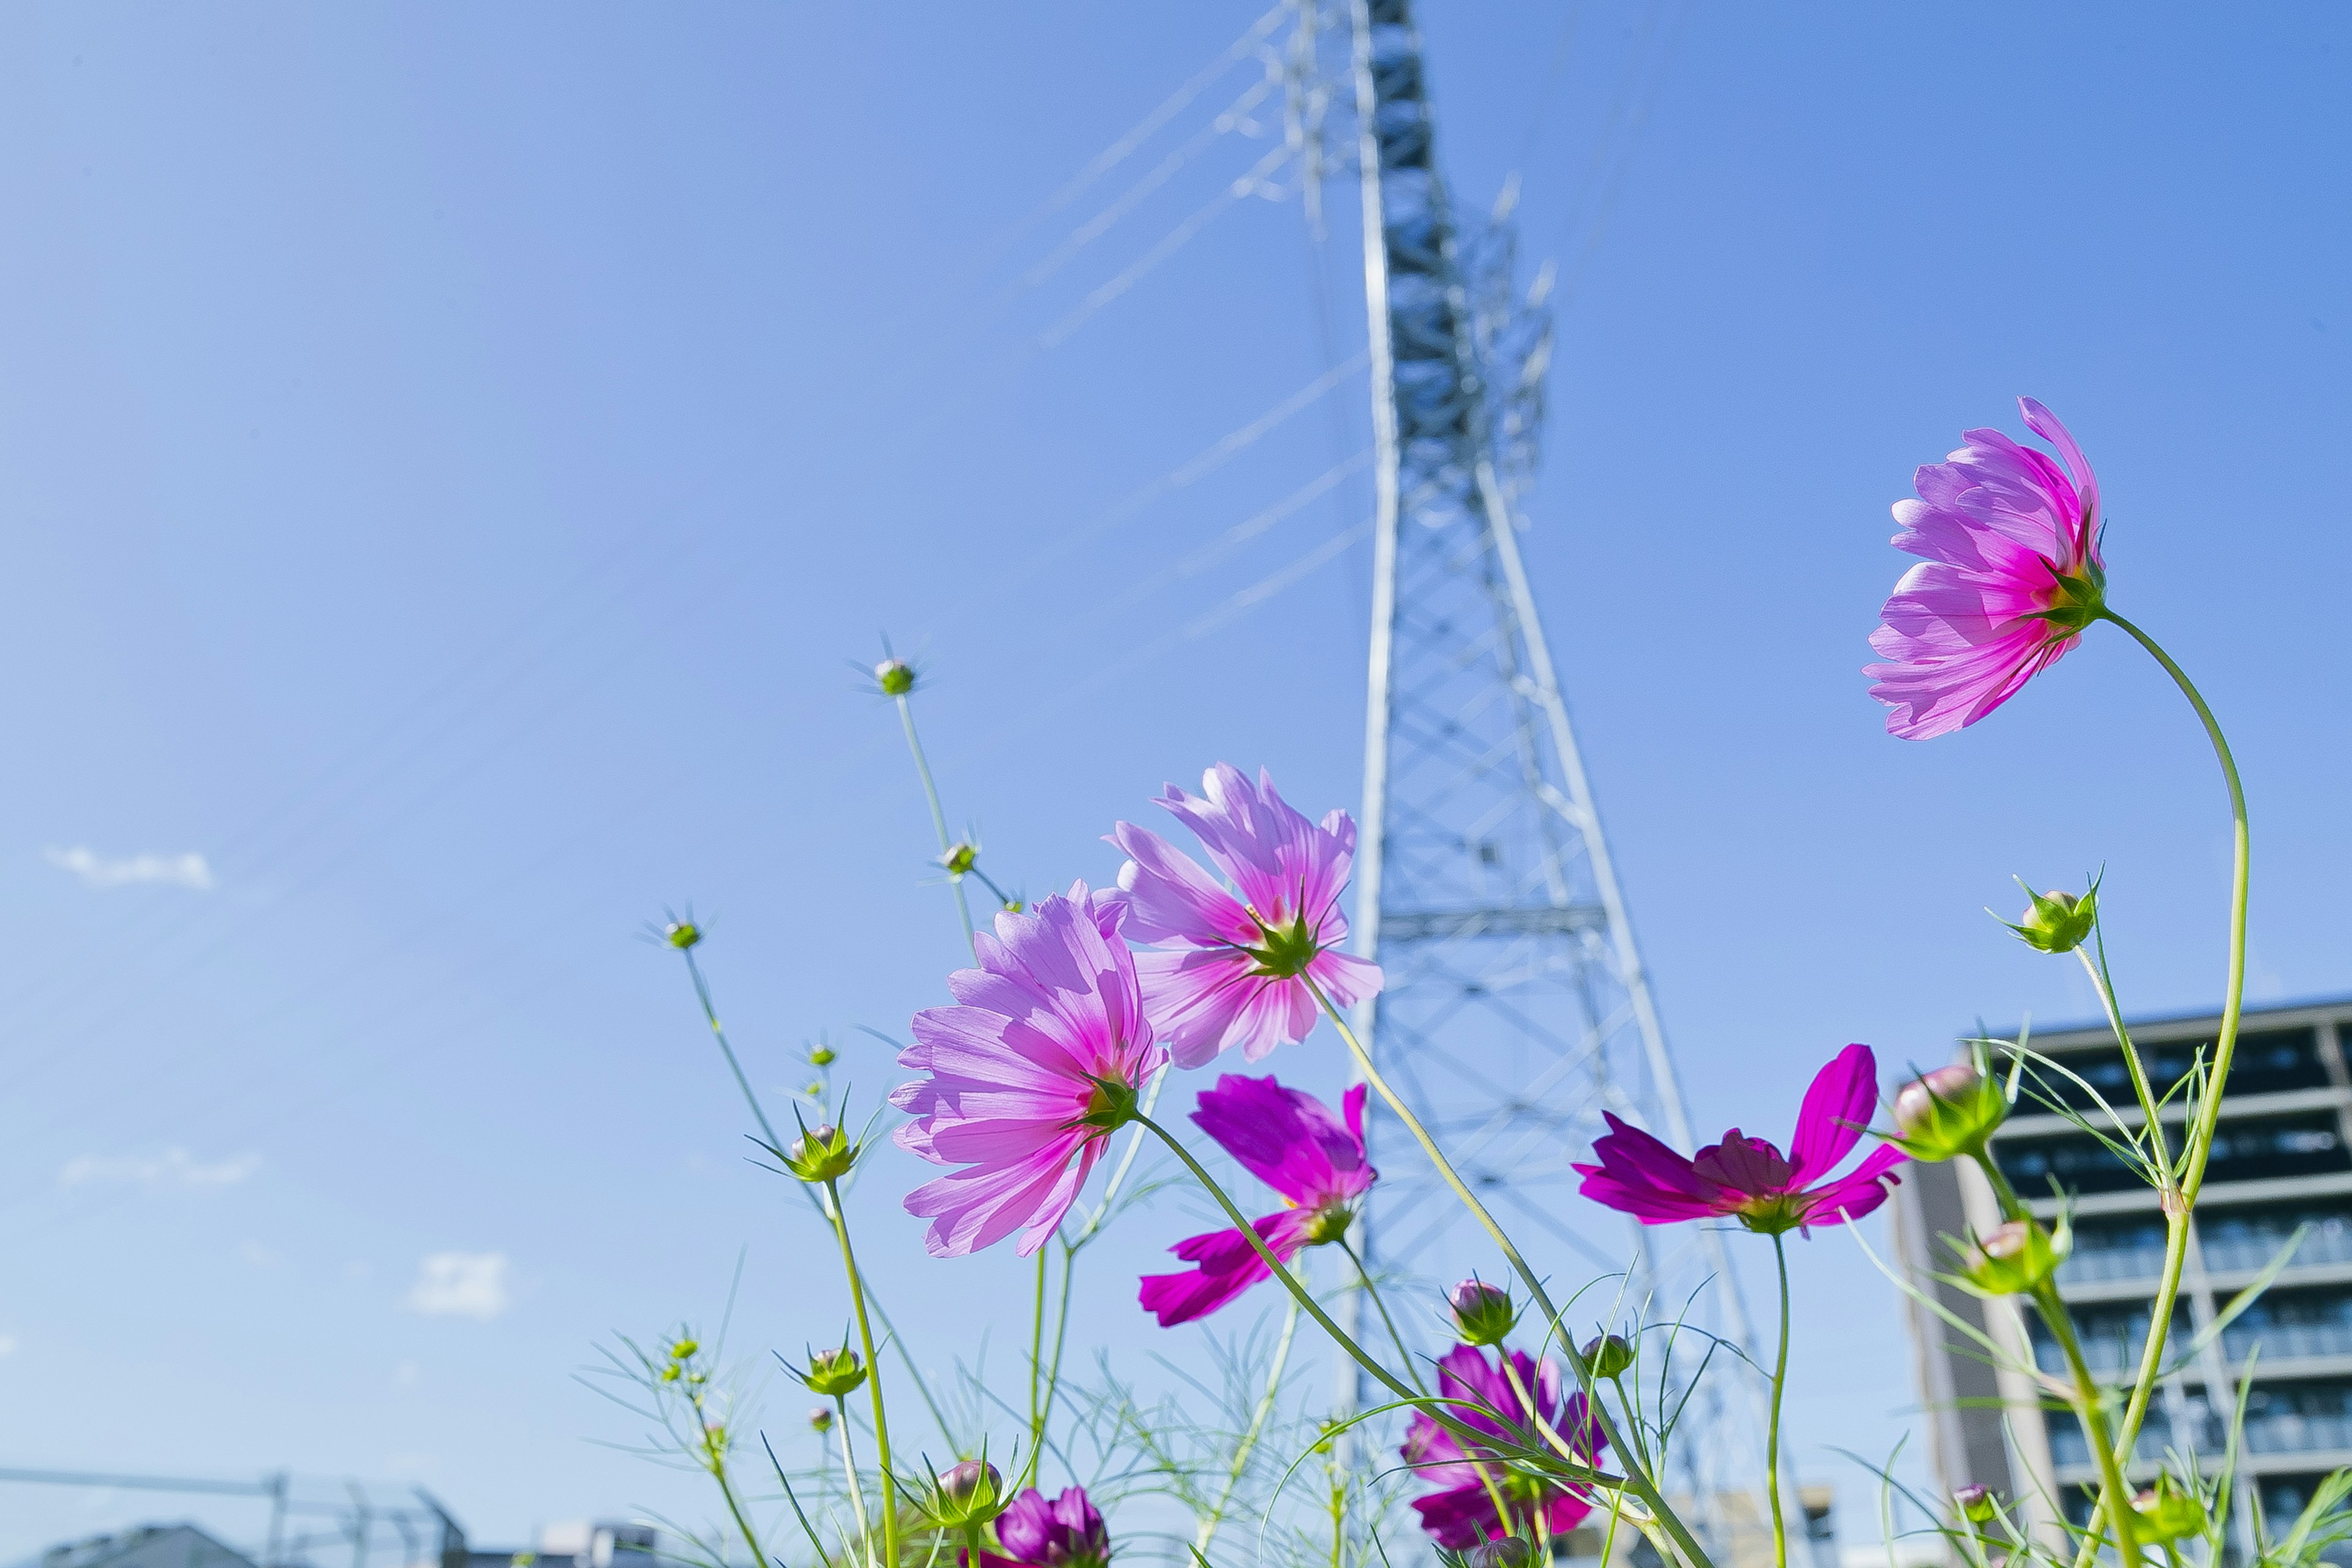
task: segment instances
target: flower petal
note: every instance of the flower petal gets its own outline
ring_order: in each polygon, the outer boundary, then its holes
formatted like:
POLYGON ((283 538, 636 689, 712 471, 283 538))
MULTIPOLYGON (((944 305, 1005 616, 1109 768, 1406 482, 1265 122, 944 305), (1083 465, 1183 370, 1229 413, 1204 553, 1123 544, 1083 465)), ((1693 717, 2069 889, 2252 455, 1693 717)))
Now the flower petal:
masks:
POLYGON ((1801 1104, 1789 1157, 1793 1184, 1801 1185, 1832 1170, 1858 1142, 1877 1104, 1874 1055, 1865 1044, 1850 1044, 1815 1075, 1801 1104))

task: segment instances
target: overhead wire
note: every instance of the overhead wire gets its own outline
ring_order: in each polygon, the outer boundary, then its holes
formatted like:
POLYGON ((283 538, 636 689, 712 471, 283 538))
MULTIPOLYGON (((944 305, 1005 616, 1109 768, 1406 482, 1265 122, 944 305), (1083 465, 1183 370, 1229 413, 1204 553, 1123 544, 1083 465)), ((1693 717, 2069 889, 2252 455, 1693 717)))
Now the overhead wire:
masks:
MULTIPOLYGON (((389 753, 395 766, 486 707, 479 694, 502 692, 511 682, 487 662, 500 647, 517 640, 534 617, 527 616, 505 623, 481 646, 454 664, 446 675, 404 704, 396 722, 380 728, 235 830, 215 858, 265 845, 271 851, 247 861, 248 872, 275 864, 307 830, 316 836, 322 794, 339 775, 347 775, 394 744, 403 723, 429 721, 444 700, 472 699, 454 721, 447 718, 415 741, 389 753)), ((1095 157, 1031 215, 1034 221, 1068 204, 1138 150, 1238 62, 1246 59, 1286 15, 1286 5, 1273 6, 1206 66, 1095 157)), ((183 906, 167 917, 145 916, 134 934, 169 941, 192 929, 226 918, 216 907, 183 906)), ((49 973, 12 1001, 20 1020, 26 1005, 63 996, 69 1006, 95 975, 70 970, 49 973)), ((595 570, 613 574, 617 591, 604 595, 601 605, 643 587, 646 573, 627 570, 623 555, 656 536, 634 536, 595 570)), ((542 663, 592 624, 584 618, 524 653, 515 668, 527 669, 542 663)), ((669 572, 709 538, 707 534, 665 552, 655 572, 669 572)), ((386 769, 381 763, 370 770, 362 788, 381 787, 386 769)), ((1220 135, 1234 124, 1233 105, 1210 124, 1220 135)), ((1260 81, 1235 100, 1235 105, 1252 105, 1265 85, 1260 81)), ((553 614, 568 596, 562 591, 543 602, 541 611, 553 614)), ((930 424, 943 423, 955 410, 952 402, 935 410, 930 424)), ((977 384, 960 402, 975 401, 986 393, 977 384)), ((1173 489, 1199 475, 1181 477, 1173 489)))
MULTIPOLYGON (((1034 215, 1041 216, 1073 199, 1145 142, 1229 68, 1246 56, 1279 21, 1287 7, 1279 5, 1270 10, 1207 69, 1199 73, 1129 132, 1103 152, 1034 215)), ((1221 211, 1259 185, 1287 154, 1287 149, 1276 149, 1240 179, 1228 184, 1211 205, 1194 214, 1150 251, 1090 296, 1079 309, 1055 324, 1054 342, 1065 342, 1079 326, 1169 258, 1221 211)), ((484 714, 497 704, 478 700, 485 687, 504 691, 507 682, 482 682, 478 655, 459 660, 449 674, 412 699, 403 709, 401 722, 428 722, 436 716, 435 708, 454 709, 455 718, 446 710, 437 715, 442 722, 393 755, 404 763, 430 741, 484 714), (456 706, 446 700, 452 697, 471 700, 456 706)), ((1317 399, 1363 362, 1361 355, 1346 366, 1335 367, 1300 394, 1297 394, 1160 480, 1147 497, 1130 497, 1118 516, 1123 518, 1209 471, 1317 399)), ((1318 548, 1273 576, 1245 588, 1207 616, 1198 617, 1172 636, 1176 643, 1195 639, 1247 613, 1337 556, 1364 531, 1361 527, 1318 548)), ((378 750, 392 745, 398 731, 389 725, 370 734, 286 797, 290 802, 303 801, 305 787, 315 795, 341 773, 364 770, 367 788, 381 784, 383 768, 366 766, 378 750)), ((529 616, 501 626, 487 646, 493 649, 521 642, 521 666, 528 669, 551 658, 586 621, 569 628, 555 638, 531 643, 523 640, 539 635, 529 616)), ((466 779, 469 773, 528 732, 507 725, 494 749, 483 751, 443 774, 423 792, 412 795, 399 809, 404 819, 466 779)), ((307 875, 270 896, 275 903, 300 894, 349 856, 342 855, 314 862, 307 875)), ((287 813, 275 810, 260 814, 239 833, 240 837, 268 828, 285 829, 287 813)), ((1241 529, 1260 531, 1273 521, 1290 514, 1280 504, 1243 523, 1241 529)), ((640 577, 624 571, 626 563, 616 558, 597 569, 624 574, 624 590, 642 585, 640 577)), ((332 816, 331 799, 324 805, 311 798, 311 818, 304 829, 314 838, 320 815, 332 816)), ((574 698, 610 668, 610 661, 591 670, 589 680, 574 683, 568 695, 574 698)), ((166 980, 221 949, 217 941, 178 966, 166 980)), ((559 847, 577 840, 577 831, 559 834, 554 843, 559 847)), ((1156 170, 1144 178, 1152 189, 1164 183, 1166 177, 1156 170)), ((1111 221, 1139 205, 1139 199, 1120 205, 1111 221)), ((1236 102, 1245 111, 1258 100, 1246 92, 1236 102)), ((547 607, 565 604, 565 591, 561 590, 546 602, 547 607)), ((1317 495, 1332 481, 1309 481, 1317 495)), ((292 846, 280 842, 276 858, 282 858, 292 846)), ((1110 226, 1097 214, 1096 235, 1110 226)), ((1212 127, 1217 135, 1231 128, 1229 123, 1212 127)), ((218 918, 234 925, 236 915, 225 913, 218 918)), ((197 923, 194 913, 179 926, 197 923)), ((1171 584, 1186 574, 1181 572, 1168 579, 1171 584)), ((385 1016, 379 1026, 387 1026, 392 1020, 385 1016)), ((541 705, 542 717, 553 708, 541 705)), ((68 994, 79 988, 68 983, 68 994)), ((547 858, 561 851, 551 847, 547 858)), ((175 1115, 185 1107, 175 1104, 175 1115)))
POLYGON ((1258 188, 1275 170, 1295 154, 1286 144, 1272 148, 1251 170, 1226 186, 1128 267, 1088 294, 1080 305, 1052 324, 1033 341, 1040 351, 1057 348, 1109 303, 1113 302, 1205 229, 1217 217, 1258 188))

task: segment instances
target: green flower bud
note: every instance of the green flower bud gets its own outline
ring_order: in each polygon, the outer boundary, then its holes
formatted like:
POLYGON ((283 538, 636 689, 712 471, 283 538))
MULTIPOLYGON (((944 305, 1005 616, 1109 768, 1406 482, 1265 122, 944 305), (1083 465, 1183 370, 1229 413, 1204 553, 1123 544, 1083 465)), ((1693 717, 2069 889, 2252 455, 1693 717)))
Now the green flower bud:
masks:
POLYGON ((1964 1521, 1973 1525, 1983 1526, 1995 1522, 1999 1516, 1999 1505, 1990 1489, 1982 1485, 1971 1485, 1956 1490, 1952 1495, 1955 1508, 1964 1521))
POLYGON ((2054 1238, 2032 1218, 2009 1221, 1987 1235, 1964 1255, 1964 1272, 1968 1279, 1989 1297, 2029 1293, 2048 1279, 2070 1249, 2064 1242, 2054 1238))
POLYGON ((1913 1158, 1928 1163, 1982 1152, 1987 1137, 2007 1118, 2011 1107, 2000 1083, 1966 1064, 1957 1064, 1934 1069, 1906 1086, 1895 1097, 1893 1111, 1900 1147, 1913 1158))
POLYGON ((2162 1543, 2203 1534, 2210 1523, 2208 1512, 2200 1499, 2180 1488, 2170 1475, 2162 1475, 2152 1488, 2143 1490, 2133 1499, 2132 1506, 2137 1517, 2141 1538, 2162 1543))
POLYGON ((1501 1539, 1486 1542, 1469 1552, 1464 1558, 1465 1568, 1529 1568, 1535 1560, 1535 1550, 1528 1542, 1517 1536, 1507 1536, 1501 1539))
POLYGON ((1474 1279, 1459 1282, 1448 1295, 1455 1327, 1463 1341, 1475 1347, 1499 1343, 1515 1328, 1518 1314, 1506 1289, 1474 1279))
POLYGON ((860 1387, 866 1380, 866 1373, 855 1350, 845 1347, 812 1352, 809 1363, 809 1370, 803 1381, 814 1392, 823 1396, 837 1398, 845 1396, 860 1387))
POLYGON ((817 1184, 837 1180, 852 1171, 859 1151, 851 1144, 845 1131, 826 1122, 806 1130, 785 1149, 782 1161, 789 1171, 805 1183, 817 1184))
POLYGON ((2026 886, 2032 904, 2010 928, 2023 942, 2042 952, 2055 954, 2074 951, 2091 933, 2096 919, 2096 884, 2079 896, 2061 891, 2037 893, 2026 886))
POLYGON ((807 1415, 808 1424, 815 1432, 822 1434, 829 1431, 835 1421, 835 1412, 831 1406, 818 1405, 811 1408, 807 1415))
POLYGON ((1306 1230, 1306 1244, 1311 1246, 1324 1245, 1342 1239, 1352 1223, 1354 1211, 1343 1204, 1332 1204, 1318 1208, 1308 1220, 1306 1230))
POLYGON ((1632 1366, 1634 1359, 1633 1350, 1625 1339, 1616 1334, 1609 1334, 1586 1342, 1580 1352, 1594 1378, 1615 1378, 1632 1366))
POLYGON ((664 941, 676 949, 683 951, 690 949, 702 940, 702 934, 698 926, 690 921, 674 921, 664 926, 661 932, 664 941))
POLYGON ((809 1054, 809 1060, 812 1065, 821 1068, 829 1066, 837 1059, 837 1054, 828 1047, 820 1045, 812 1048, 809 1054))
POLYGON ((673 1363, 663 1367, 659 1374, 659 1380, 666 1383, 677 1381, 681 1374, 681 1368, 677 1363, 673 1363))
POLYGON ((960 877, 971 871, 976 862, 978 847, 968 840, 956 844, 942 855, 940 864, 951 875, 960 877))
POLYGON ((937 1478, 929 1508, 934 1519, 944 1528, 964 1528, 987 1523, 1002 1512, 1006 1500, 1001 1498, 1003 1484, 1000 1473, 983 1459, 962 1460, 937 1478))
POLYGON ((690 1359, 699 1351, 698 1342, 691 1338, 681 1338, 671 1346, 669 1353, 673 1361, 683 1362, 690 1359))
POLYGON ((894 658, 887 658, 875 666, 873 674, 883 694, 894 697, 903 696, 911 691, 916 685, 916 671, 907 661, 894 658))

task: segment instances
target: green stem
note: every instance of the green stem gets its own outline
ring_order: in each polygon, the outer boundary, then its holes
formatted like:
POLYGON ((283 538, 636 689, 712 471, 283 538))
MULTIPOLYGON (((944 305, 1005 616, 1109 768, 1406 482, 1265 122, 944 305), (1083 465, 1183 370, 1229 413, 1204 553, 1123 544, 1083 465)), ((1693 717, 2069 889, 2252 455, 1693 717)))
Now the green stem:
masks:
POLYGON ((829 1179, 824 1184, 829 1210, 848 1279, 871 1394, 880 1480, 884 1564, 896 1568, 898 1563, 898 1538, 896 1487, 887 1421, 887 1411, 860 1271, 856 1264, 836 1184, 829 1179))
POLYGON ((869 1565, 877 1562, 871 1533, 871 1527, 854 1457, 851 1428, 847 1418, 845 1395, 835 1395, 835 1402, 838 1425, 842 1435, 843 1464, 855 1521, 858 1531, 861 1547, 869 1565))
POLYGON ((1289 1306, 1262 1395, 1255 1405, 1249 1426, 1241 1438, 1213 1509, 1198 1528, 1195 1551, 1204 1556, 1219 1528, 1226 1510, 1277 1398, 1300 1315, 1296 1300, 1289 1306))
POLYGON ((1779 1343, 1772 1380, 1767 1438, 1768 1486, 1773 1526, 1775 1568, 1787 1568, 1787 1539, 1780 1475, 1780 1429, 1791 1327, 1789 1272, 1786 1258, 1784 1235, 1776 1231, 1772 1235, 1779 1284, 1780 1319, 1779 1343))
POLYGON ((2193 1206, 2203 1179, 2238 1034, 2243 990, 2250 876, 2250 843, 2247 809, 2242 782, 2224 734, 2203 699, 2187 675, 2152 638, 2122 616, 2103 609, 2101 614, 2139 642, 2175 680, 2204 727, 2227 784, 2233 821, 2233 863, 2230 918, 2228 969, 2223 1014, 2217 1037, 2213 1063, 2186 1143, 2186 1168, 2180 1185, 2185 1204, 2193 1206))
POLYGON ((1356 1271, 1360 1287, 1372 1302, 1400 1355, 1401 1363, 1417 1388, 1425 1392, 1425 1385, 1420 1377, 1412 1357, 1362 1260, 1343 1237, 1339 1239, 1339 1245, 1356 1271))
MULTIPOLYGON (((2104 1512, 2113 1526, 2124 1568, 2135 1568, 2142 1562, 2134 1532, 2130 1494, 2105 1418, 2100 1387, 2084 1359, 2070 1317, 2053 1285, 2046 1280, 2033 1290, 2032 1300, 2063 1352, 2074 1386, 2077 1414, 2101 1473, 2104 1512)), ((2103 1533, 2095 1521, 2089 1541, 2094 1553, 2103 1533)))
POLYGON ((2154 1380, 2149 1374, 2161 1336, 2168 1331, 2184 1270, 2189 1215, 2201 1190, 2238 1035, 2243 994, 2250 879, 2249 819, 2242 783, 2223 731, 2189 676, 2153 638, 2124 617, 2104 609, 2101 614, 2136 640, 2167 671, 2189 703, 2206 732, 2225 782, 2232 817, 2233 857, 2224 1006, 2210 1070, 2191 1123, 2184 1134, 2183 1169, 2177 1194, 2167 1194, 2168 1247, 2158 1294, 2151 1304, 2150 1343, 2118 1434, 2122 1456, 2131 1452, 2149 1403, 2154 1380))
MULTIPOLYGON (((1435 1400, 1402 1383, 1335 1322, 1266 1245, 1255 1227, 1190 1151, 1162 1126, 1139 1111, 1134 1121, 1161 1139, 1226 1214, 1235 1228, 1297 1302, 1356 1363, 1402 1401, 1423 1413, 1465 1445, 1495 1447, 1493 1434, 1481 1432, 1462 1421, 1442 1400, 1435 1400)), ((1591 1482, 1603 1486, 1633 1485, 1633 1479, 1595 1473, 1591 1482)))
MULTIPOLYGON (((757 1534, 748 1521, 728 1475, 724 1444, 713 1444, 707 1422, 698 1436, 704 1448, 705 1466, 720 1490, 727 1508, 738 1529, 742 1533, 754 1563, 766 1563, 757 1534)), ((700 1399, 697 1397, 692 1405, 698 1422, 704 1420, 704 1411, 700 1399)))
MULTIPOLYGON (((943 858, 952 848, 934 778, 919 739, 908 699, 903 694, 894 697, 926 796, 943 858)), ((976 949, 974 928, 961 878, 950 874, 950 883, 968 944, 976 949)))
POLYGON ((2118 1424, 2119 1461, 2129 1468, 2129 1456, 2158 1384, 2170 1324, 2169 1303, 2176 1300, 2185 1265, 2189 1215, 2174 1183, 2173 1166, 2152 1093, 2116 1000, 2101 936, 2096 964, 2082 948, 2077 949, 2132 1071, 2151 1135, 2151 1147, 2165 1179, 2158 1191, 2168 1229, 2166 1258, 2157 1299, 2168 1304, 2164 1317, 2153 1318, 2126 1405, 2118 1424))
POLYGON ((1036 1256, 1036 1273, 1033 1308, 1033 1331, 1030 1362, 1029 1394, 1029 1423, 1033 1457, 1041 1445, 1045 1418, 1041 1404, 1044 1369, 1044 1337, 1049 1250, 1041 1244, 1036 1256))
POLYGON ((698 997, 708 1024, 741 1092, 761 1127, 769 1148, 780 1153, 785 1146, 770 1123, 733 1051, 719 1018, 705 978, 690 947, 682 950, 698 997))
POLYGON ((2103 935, 2097 935, 2099 952, 2095 962, 2088 950, 2079 945, 2074 950, 2092 983, 2122 1051, 2143 1115, 2151 1150, 2163 1178, 2158 1190, 2167 1194, 2174 1188, 2171 1159, 2160 1120, 2160 1108, 2116 1000, 2105 954, 2103 935))
MULTIPOLYGON (((1549 1297, 1540 1278, 1458 1173, 1418 1119, 1376 1068, 1367 1049, 1312 975, 1300 975, 1349 1047, 1358 1071, 1413 1136, 1434 1168, 1461 1202, 1478 1221, 1526 1285, 1543 1313, 1548 1331, 1558 1331, 1561 1315, 1549 1297)), ((1712 1568, 1711 1559, 1648 1477, 1630 1464, 1626 1468, 1626 1485, 1670 1535, 1692 1568, 1712 1568)), ((1631 1453, 1598 1396, 1588 1363, 1570 1337, 1561 1334, 1559 1346, 1611 1447, 1621 1456, 1631 1453)))

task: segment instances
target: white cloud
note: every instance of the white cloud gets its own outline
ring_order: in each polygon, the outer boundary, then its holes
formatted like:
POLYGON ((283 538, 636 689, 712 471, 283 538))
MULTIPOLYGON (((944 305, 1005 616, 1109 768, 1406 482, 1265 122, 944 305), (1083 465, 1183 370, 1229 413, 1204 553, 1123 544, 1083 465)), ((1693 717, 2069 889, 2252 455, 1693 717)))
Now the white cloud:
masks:
POLYGON ((283 1256, 257 1239, 247 1238, 239 1245, 239 1255, 246 1263, 255 1268, 273 1268, 284 1262, 283 1256))
POLYGON ((486 1322, 500 1315, 510 1303, 507 1283, 508 1258, 502 1253, 478 1254, 447 1252, 430 1255, 421 1260, 418 1278, 407 1296, 407 1306, 421 1314, 470 1317, 486 1322))
POLYGON ((19 1342, 14 1335, 0 1334, 0 1357, 5 1357, 14 1353, 19 1347, 19 1342))
POLYGON ((77 875, 86 886, 102 890, 135 884, 162 884, 205 891, 215 886, 206 858, 196 852, 172 854, 146 853, 123 857, 103 857, 84 845, 68 848, 48 847, 44 853, 50 863, 77 875))
POLYGON ((173 1146, 156 1157, 80 1155, 68 1162, 59 1171, 58 1184, 68 1187, 92 1184, 158 1187, 223 1187, 242 1184, 260 1167, 263 1159, 256 1152, 210 1163, 195 1161, 185 1149, 173 1146))

